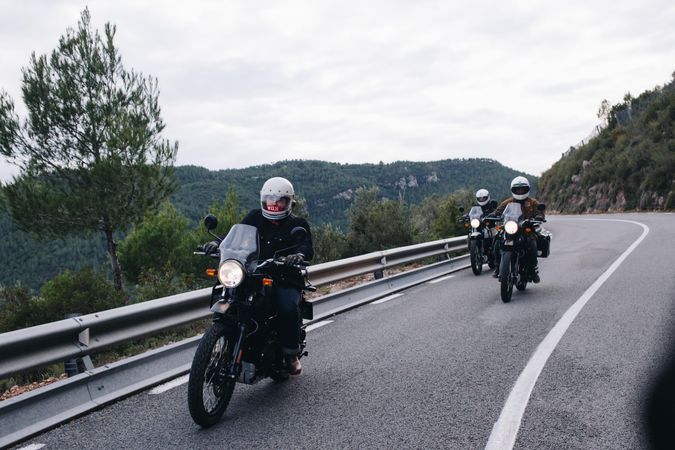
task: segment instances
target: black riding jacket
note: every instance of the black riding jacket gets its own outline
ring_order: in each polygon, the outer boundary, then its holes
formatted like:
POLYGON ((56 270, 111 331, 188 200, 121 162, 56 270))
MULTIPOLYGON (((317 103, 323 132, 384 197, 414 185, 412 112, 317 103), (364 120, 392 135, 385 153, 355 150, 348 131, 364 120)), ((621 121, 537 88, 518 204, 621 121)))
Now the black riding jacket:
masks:
MULTIPOLYGON (((260 249, 259 259, 264 260, 273 257, 276 251, 278 256, 286 256, 293 254, 300 253, 304 255, 304 260, 309 261, 313 258, 314 254, 310 228, 309 224, 305 219, 297 217, 292 214, 287 218, 277 221, 267 220, 262 214, 262 209, 252 209, 240 223, 257 227, 258 232, 260 249), (291 230, 295 227, 302 227, 307 230, 307 234, 303 240, 298 244, 291 238, 291 230)), ((287 271, 282 270, 282 278, 289 284, 300 288, 304 286, 303 278, 298 275, 297 270, 289 268, 287 271)))

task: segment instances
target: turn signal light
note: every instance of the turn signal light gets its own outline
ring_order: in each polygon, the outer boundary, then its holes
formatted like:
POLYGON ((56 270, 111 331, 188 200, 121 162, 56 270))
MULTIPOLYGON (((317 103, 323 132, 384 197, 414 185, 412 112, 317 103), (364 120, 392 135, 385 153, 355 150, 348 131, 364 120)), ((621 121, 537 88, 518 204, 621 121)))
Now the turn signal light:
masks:
POLYGON ((270 278, 263 278, 262 282, 263 286, 272 286, 273 282, 274 281, 270 278))
POLYGON ((215 277, 217 274, 217 269, 207 269, 206 271, 206 275, 210 277, 215 277))

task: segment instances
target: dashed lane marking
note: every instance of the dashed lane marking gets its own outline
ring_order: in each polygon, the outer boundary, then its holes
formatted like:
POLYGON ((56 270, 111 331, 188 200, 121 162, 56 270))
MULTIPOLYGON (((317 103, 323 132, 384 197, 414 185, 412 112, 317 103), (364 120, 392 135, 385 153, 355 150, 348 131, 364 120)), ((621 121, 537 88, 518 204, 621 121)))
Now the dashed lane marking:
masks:
MULTIPOLYGON (((165 392, 188 382, 189 378, 189 375, 185 375, 168 382, 157 386, 149 391, 149 395, 157 395, 165 392)), ((306 331, 308 332, 333 322, 332 320, 326 320, 307 326, 306 331)), ((34 450, 32 449, 19 449, 22 450, 34 450)), ((37 449, 42 447, 36 447, 37 449)))
POLYGON ((187 383, 189 379, 189 375, 185 375, 175 379, 171 381, 161 385, 157 386, 148 392, 151 395, 155 395, 160 394, 183 384, 187 383))
POLYGON ((35 444, 31 444, 27 446, 19 448, 18 450, 37 450, 42 448, 45 447, 46 444, 37 443, 35 444))
POLYGON ((329 324, 333 322, 333 320, 325 320, 307 326, 305 329, 306 332, 308 332, 316 329, 329 324))
POLYGON ((428 282, 429 284, 433 284, 445 281, 449 279, 454 277, 454 275, 450 275, 446 276, 432 280, 428 282))
POLYGON ((390 295, 386 297, 379 299, 375 301, 371 302, 371 304, 380 304, 399 297, 403 296, 405 294, 399 293, 391 295, 390 295))

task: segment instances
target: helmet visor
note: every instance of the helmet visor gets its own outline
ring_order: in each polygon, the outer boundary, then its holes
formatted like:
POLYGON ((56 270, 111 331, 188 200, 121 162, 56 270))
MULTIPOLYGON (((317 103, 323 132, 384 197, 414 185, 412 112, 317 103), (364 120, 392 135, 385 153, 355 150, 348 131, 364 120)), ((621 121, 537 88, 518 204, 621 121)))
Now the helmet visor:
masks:
POLYGON ((515 186, 511 188, 512 193, 516 195, 523 195, 529 193, 530 189, 529 186, 515 186))
POLYGON ((287 211, 290 207, 291 202, 289 197, 283 196, 268 195, 264 195, 261 199, 261 205, 264 210, 273 213, 277 213, 287 211))
POLYGON ((488 196, 480 196, 482 197, 477 197, 477 201, 483 203, 483 202, 487 202, 488 198, 488 196))

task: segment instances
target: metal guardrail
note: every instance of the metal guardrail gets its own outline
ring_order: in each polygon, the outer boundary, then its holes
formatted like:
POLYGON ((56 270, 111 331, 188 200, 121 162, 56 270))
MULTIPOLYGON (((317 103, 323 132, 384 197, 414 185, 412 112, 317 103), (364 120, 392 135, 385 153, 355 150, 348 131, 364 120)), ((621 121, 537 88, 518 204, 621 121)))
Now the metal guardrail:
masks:
MULTIPOLYGON (((107 347, 150 335, 211 316, 207 306, 210 300, 211 287, 199 290, 158 299, 5 333, 0 335, 0 380, 31 369, 98 352, 107 347)), ((320 286, 362 274, 380 272, 385 269, 423 259, 466 249, 466 237, 456 237, 371 253, 308 267, 308 277, 315 286, 320 286)))
MULTIPOLYGON (((91 370, 0 403, 0 448, 11 445, 104 405, 189 372, 190 362, 201 336, 191 338, 91 370)), ((34 366, 27 356, 14 355, 6 351, 25 351, 42 360, 58 359, 91 353, 109 345, 155 332, 211 315, 206 306, 210 298, 210 288, 134 305, 0 335, 0 362, 4 371, 5 361, 17 366, 34 366), (45 345, 42 355, 34 346, 45 345)), ((449 253, 466 249, 466 238, 460 237, 383 251, 310 267, 310 278, 318 286, 358 275, 374 272, 416 260, 443 255, 442 261, 367 282, 313 300, 314 321, 318 321, 398 291, 417 285, 448 273, 468 268, 468 255, 450 258, 449 253)))

